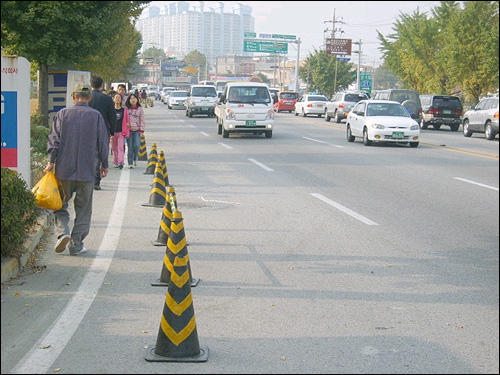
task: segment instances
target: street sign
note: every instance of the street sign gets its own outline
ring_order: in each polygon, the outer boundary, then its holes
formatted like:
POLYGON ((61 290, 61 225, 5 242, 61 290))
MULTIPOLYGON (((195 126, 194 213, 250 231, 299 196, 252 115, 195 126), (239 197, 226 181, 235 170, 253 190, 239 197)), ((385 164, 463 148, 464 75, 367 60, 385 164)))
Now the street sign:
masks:
POLYGON ((257 34, 252 32, 245 32, 244 35, 245 38, 256 38, 257 36, 257 34))
POLYGON ((288 44, 285 42, 276 42, 272 41, 268 42, 262 41, 258 41, 244 40, 244 52, 267 53, 273 53, 288 54, 288 44))
POLYGON ((352 40, 350 39, 341 39, 327 38, 326 41, 326 51, 327 55, 351 55, 352 47, 352 40))
POLYGON ((344 57, 337 57, 337 60, 340 61, 347 62, 351 60, 350 58, 344 57))
POLYGON ((368 91, 370 94, 372 91, 372 81, 373 81, 371 72, 361 72, 360 75, 360 89, 364 91, 368 91))

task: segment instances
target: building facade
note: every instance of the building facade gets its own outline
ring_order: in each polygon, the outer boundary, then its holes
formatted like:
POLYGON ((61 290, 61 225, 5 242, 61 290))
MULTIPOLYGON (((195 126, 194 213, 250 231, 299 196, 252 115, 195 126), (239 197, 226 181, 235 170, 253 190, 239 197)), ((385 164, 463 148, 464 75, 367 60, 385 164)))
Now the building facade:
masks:
POLYGON ((152 47, 159 48, 163 50, 169 55, 182 59, 191 51, 198 50, 207 57, 209 64, 214 64, 217 57, 228 54, 241 55, 250 55, 243 51, 244 32, 255 32, 255 20, 252 14, 252 8, 242 4, 237 4, 229 12, 225 12, 224 2, 218 2, 215 8, 205 6, 205 2, 199 1, 192 5, 188 2, 176 2, 160 8, 153 6, 146 8, 138 21, 136 26, 143 36, 143 44, 141 52, 152 47))

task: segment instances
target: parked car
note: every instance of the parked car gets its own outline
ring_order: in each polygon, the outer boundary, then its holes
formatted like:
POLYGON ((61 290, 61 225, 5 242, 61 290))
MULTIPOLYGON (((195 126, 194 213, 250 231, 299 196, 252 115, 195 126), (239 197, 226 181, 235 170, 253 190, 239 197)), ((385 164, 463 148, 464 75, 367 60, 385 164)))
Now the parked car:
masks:
POLYGON ((165 104, 167 104, 168 94, 169 96, 170 92, 174 91, 177 89, 173 87, 163 87, 160 92, 160 100, 165 104))
POLYGON ((215 117, 215 103, 218 96, 217 95, 216 87, 208 85, 192 85, 189 90, 187 94, 186 107, 186 116, 193 117, 193 115, 208 115, 208 117, 215 117))
POLYGON ((326 96, 322 95, 313 95, 305 94, 296 102, 294 112, 297 117, 300 113, 304 117, 310 114, 314 114, 320 117, 324 114, 326 106, 328 100, 326 96))
POLYGON ((340 92, 334 95, 331 101, 327 103, 325 110, 325 121, 330 122, 331 118, 335 118, 336 122, 340 123, 342 119, 346 119, 352 107, 357 103, 362 100, 368 100, 369 96, 365 93, 357 91, 347 91, 345 92, 340 92))
POLYGON ((464 114, 463 119, 463 133, 465 137, 471 137, 474 132, 485 133, 485 138, 492 141, 499 132, 499 97, 491 97, 482 99, 479 103, 464 114))
POLYGON ((419 147, 420 132, 419 123, 411 118, 407 110, 399 103, 394 101, 374 100, 363 100, 356 104, 347 117, 347 142, 354 142, 356 137, 362 138, 365 145, 369 146, 374 142, 406 143, 413 147, 419 147))
POLYGON ((187 99, 187 91, 172 91, 168 97, 167 101, 167 105, 169 109, 177 108, 184 109, 185 109, 185 103, 187 99))
POLYGON ((299 96, 299 94, 295 92, 285 91, 278 93, 278 100, 274 105, 274 109, 276 112, 287 111, 290 113, 295 110, 295 103, 296 103, 299 96))
POLYGON ((432 125, 434 129, 439 130, 443 124, 449 126, 452 131, 457 131, 462 123, 463 109, 462 103, 458 97, 446 95, 421 95, 420 99, 422 107, 422 117, 420 123, 421 129, 427 129, 429 125, 432 125))
POLYGON ((375 100, 381 100, 396 101, 400 103, 407 109, 410 114, 412 118, 420 122, 422 114, 422 108, 418 92, 414 90, 396 89, 389 89, 387 90, 382 90, 377 92, 373 98, 375 100))
POLYGON ((228 83, 225 88, 224 94, 220 97, 220 104, 216 107, 216 111, 218 134, 222 134, 223 138, 228 138, 231 133, 244 133, 265 134, 266 138, 271 138, 273 133, 274 123, 274 115, 273 102, 268 87, 264 83, 246 82, 240 82, 236 83, 228 83))

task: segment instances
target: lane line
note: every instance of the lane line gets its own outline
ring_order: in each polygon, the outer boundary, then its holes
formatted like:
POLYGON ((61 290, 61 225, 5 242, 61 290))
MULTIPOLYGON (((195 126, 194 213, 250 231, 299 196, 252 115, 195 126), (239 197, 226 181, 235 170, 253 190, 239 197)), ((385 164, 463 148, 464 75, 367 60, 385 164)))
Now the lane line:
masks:
POLYGON ((39 340, 11 371, 13 373, 29 374, 46 373, 57 359, 79 327, 83 319, 90 308, 101 287, 114 256, 120 237, 126 207, 130 177, 130 171, 123 169, 118 186, 118 192, 102 242, 79 288, 52 326, 48 328, 39 340))
POLYGON ((205 132, 201 131, 200 133, 205 136, 208 137, 210 137, 210 135, 205 132))
POLYGON ((196 128, 196 127, 192 125, 187 125, 191 128, 196 128))
POLYGON ((455 179, 461 181, 472 184, 483 187, 497 191, 499 191, 499 188, 497 188, 487 185, 480 183, 479 183, 465 179, 456 177, 455 179))
POLYGON ((368 225, 373 226, 377 226, 380 225, 376 223, 357 213, 331 200, 325 197, 320 194, 312 193, 311 195, 316 198, 330 205, 360 221, 368 225))
POLYGON ((271 168, 259 162, 254 159, 249 158, 248 160, 257 165, 265 170, 269 172, 273 172, 275 171, 271 168))
POLYGON ((334 144, 322 141, 311 138, 306 137, 302 137, 303 139, 308 140, 319 143, 324 144, 330 145, 338 148, 344 148, 344 146, 341 146, 334 144))
POLYGON ((228 149, 233 149, 232 147, 228 145, 221 142, 218 142, 218 144, 222 146, 223 147, 224 147, 228 149))

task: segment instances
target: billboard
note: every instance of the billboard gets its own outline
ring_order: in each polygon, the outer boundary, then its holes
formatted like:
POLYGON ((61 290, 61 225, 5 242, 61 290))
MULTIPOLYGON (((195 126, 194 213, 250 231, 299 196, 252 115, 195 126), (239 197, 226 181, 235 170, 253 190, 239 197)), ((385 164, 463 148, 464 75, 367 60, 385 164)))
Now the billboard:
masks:
POLYGON ((327 38, 326 41, 326 51, 327 55, 351 55, 352 49, 352 40, 350 39, 341 39, 327 38))

